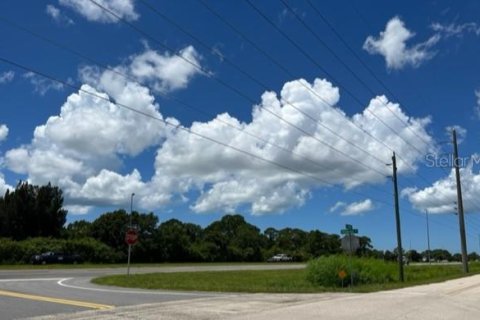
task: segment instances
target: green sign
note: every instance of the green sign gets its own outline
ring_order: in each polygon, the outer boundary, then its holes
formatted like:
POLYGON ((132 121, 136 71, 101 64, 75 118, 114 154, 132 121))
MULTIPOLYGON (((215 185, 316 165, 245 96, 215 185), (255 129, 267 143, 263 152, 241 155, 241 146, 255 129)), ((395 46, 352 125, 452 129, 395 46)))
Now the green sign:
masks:
POLYGON ((345 229, 343 229, 341 230, 341 234, 351 235, 352 234, 356 234, 358 233, 358 229, 354 229, 352 225, 348 224, 346 224, 345 229))

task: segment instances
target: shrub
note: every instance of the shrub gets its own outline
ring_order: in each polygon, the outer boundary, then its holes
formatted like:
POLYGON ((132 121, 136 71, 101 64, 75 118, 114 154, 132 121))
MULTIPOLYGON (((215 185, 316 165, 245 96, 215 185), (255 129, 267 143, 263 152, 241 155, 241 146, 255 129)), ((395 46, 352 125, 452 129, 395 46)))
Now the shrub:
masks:
POLYGON ((123 256, 110 247, 103 243, 92 238, 86 238, 65 240, 61 239, 43 238, 31 238, 21 241, 17 241, 6 238, 0 238, 0 263, 7 264, 29 263, 30 259, 33 255, 49 251, 71 253, 75 253, 80 255, 84 261, 93 262, 103 262, 108 263, 121 261, 123 256))
POLYGON ((342 281, 339 274, 342 270, 345 274, 344 284, 349 284, 352 275, 354 284, 379 284, 394 281, 395 275, 396 265, 393 263, 371 258, 366 258, 350 257, 343 255, 333 255, 331 256, 324 256, 309 262, 307 266, 307 280, 316 285, 328 287, 338 287, 342 286, 342 281))

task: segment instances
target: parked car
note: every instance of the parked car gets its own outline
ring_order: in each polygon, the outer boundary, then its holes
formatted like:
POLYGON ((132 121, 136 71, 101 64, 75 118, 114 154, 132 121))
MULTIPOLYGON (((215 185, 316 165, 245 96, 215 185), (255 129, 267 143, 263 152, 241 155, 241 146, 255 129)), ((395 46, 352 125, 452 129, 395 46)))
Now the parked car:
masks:
POLYGON ((41 254, 32 256, 30 260, 31 264, 49 264, 58 263, 71 264, 75 264, 83 262, 83 261, 80 255, 76 254, 67 254, 55 252, 46 252, 41 254))
POLYGON ((267 262, 289 262, 293 261, 293 258, 291 256, 281 253, 283 254, 277 254, 268 259, 267 258, 267 262))

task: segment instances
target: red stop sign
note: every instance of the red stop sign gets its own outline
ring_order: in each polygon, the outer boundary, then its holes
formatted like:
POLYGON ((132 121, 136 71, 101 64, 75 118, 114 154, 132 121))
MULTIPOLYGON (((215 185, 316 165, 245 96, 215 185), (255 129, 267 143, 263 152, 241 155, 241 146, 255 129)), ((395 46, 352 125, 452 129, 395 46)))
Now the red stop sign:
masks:
POLYGON ((131 245, 135 244, 138 240, 138 235, 137 231, 133 229, 128 229, 125 235, 125 240, 127 244, 131 245))

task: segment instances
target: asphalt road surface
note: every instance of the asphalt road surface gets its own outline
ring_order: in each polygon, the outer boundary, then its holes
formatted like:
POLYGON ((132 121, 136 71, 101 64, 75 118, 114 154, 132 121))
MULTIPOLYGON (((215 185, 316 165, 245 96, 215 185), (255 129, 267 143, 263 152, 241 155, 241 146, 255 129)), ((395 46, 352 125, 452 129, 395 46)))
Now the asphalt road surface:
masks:
MULTIPOLYGON (((69 314, 87 310, 109 310, 117 307, 173 301, 180 301, 219 296, 223 294, 159 291, 98 286, 90 283, 92 278, 104 275, 126 273, 126 268, 99 268, 97 269, 45 269, 23 270, 0 270, 0 320, 19 319, 37 316, 52 315, 65 313, 69 314)), ((131 268, 131 274, 140 273, 163 272, 220 271, 236 270, 302 268, 302 264, 273 264, 269 265, 238 265, 196 266, 154 267, 131 268)))
MULTIPOLYGON (((338 293, 306 294, 233 294, 139 290, 95 286, 89 283, 92 276, 121 271, 117 270, 93 269, 91 271, 83 270, 46 270, 26 271, 25 277, 15 277, 19 273, 0 271, 0 319, 8 319, 23 318, 35 315, 37 320, 93 320, 119 319, 166 320, 219 319, 282 320, 325 319, 386 320, 411 319, 434 320, 480 320, 480 275, 468 277, 441 283, 366 294, 338 293), (51 271, 61 277, 52 277, 51 271)), ((223 266, 229 270, 235 269, 240 266, 223 266)), ((189 267, 183 271, 195 271, 197 267, 189 267)), ((140 272, 150 272, 159 270, 144 269, 140 272)), ((179 271, 176 267, 166 272, 179 271)), ((211 269, 203 267, 199 270, 211 269)), ((260 266, 246 267, 255 268, 260 266)))

